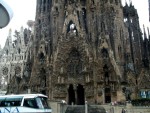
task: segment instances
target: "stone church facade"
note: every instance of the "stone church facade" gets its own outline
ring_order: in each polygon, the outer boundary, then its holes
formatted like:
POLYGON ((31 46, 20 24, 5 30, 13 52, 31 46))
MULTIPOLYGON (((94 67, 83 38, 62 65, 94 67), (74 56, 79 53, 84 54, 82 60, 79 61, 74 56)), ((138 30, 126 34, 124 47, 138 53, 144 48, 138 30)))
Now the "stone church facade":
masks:
POLYGON ((7 93, 18 93, 19 91, 19 84, 20 82, 24 77, 25 76, 24 71, 25 71, 28 59, 29 52, 30 42, 29 42, 32 36, 30 35, 32 34, 31 30, 21 27, 20 31, 15 30, 14 36, 11 29, 9 31, 8 36, 6 40, 5 46, 0 50, 0 64, 1 86, 1 90, 7 91, 7 93), (14 41, 13 39, 14 37, 14 41))
POLYGON ((29 88, 33 93, 42 93, 48 95, 49 99, 54 101, 61 100, 65 100, 69 104, 83 105, 85 101, 87 101, 92 104, 96 104, 109 103, 113 101, 124 101, 137 98, 139 97, 141 92, 147 91, 147 95, 150 88, 149 61, 150 51, 150 42, 145 32, 142 34, 139 24, 139 18, 136 10, 132 4, 127 4, 123 7, 120 0, 37 0, 36 11, 36 18, 34 28, 34 35, 30 49, 31 54, 28 60, 31 64, 27 66, 30 70, 26 82, 20 82, 19 86, 20 88, 18 94, 29 88))

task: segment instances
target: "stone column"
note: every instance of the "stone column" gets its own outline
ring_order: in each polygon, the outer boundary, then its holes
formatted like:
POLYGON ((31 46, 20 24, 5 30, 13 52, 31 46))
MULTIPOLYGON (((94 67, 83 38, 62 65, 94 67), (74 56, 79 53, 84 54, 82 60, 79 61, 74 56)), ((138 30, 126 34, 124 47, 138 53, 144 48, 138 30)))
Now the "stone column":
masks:
POLYGON ((75 94, 75 103, 73 104, 77 104, 77 85, 75 83, 73 86, 75 94))
POLYGON ((69 88, 69 83, 66 88, 67 95, 66 98, 67 105, 69 102, 69 98, 68 100, 69 96, 69 90, 68 92, 69 88))

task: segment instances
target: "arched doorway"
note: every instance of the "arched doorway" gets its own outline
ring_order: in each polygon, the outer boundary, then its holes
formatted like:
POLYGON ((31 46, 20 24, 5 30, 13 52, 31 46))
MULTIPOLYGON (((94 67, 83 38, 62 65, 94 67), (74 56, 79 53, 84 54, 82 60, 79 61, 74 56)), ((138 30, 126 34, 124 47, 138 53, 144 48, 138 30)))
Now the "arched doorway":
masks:
POLYGON ((78 84, 77 89, 77 105, 84 105, 85 103, 84 89, 82 85, 78 84))
POLYGON ((105 88, 105 103, 110 103, 111 101, 111 93, 110 88, 105 88))
POLYGON ((74 104, 75 104, 75 92, 72 84, 69 85, 68 94, 68 103, 69 105, 74 104))

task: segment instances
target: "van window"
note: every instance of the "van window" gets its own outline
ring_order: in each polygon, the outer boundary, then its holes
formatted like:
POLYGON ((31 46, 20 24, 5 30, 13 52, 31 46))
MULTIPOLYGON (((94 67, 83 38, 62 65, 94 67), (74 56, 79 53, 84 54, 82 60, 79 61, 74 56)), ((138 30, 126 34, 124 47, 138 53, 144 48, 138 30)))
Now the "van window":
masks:
POLYGON ((10 97, 0 98, 0 107, 4 107, 13 106, 20 106, 23 98, 22 96, 17 96, 19 97, 10 97))
POLYGON ((35 99, 36 98, 26 98, 25 97, 23 106, 28 107, 35 108, 39 108, 35 99))
POLYGON ((38 104, 38 107, 41 109, 46 108, 46 109, 51 107, 48 106, 47 99, 48 98, 42 97, 37 97, 36 100, 38 104))

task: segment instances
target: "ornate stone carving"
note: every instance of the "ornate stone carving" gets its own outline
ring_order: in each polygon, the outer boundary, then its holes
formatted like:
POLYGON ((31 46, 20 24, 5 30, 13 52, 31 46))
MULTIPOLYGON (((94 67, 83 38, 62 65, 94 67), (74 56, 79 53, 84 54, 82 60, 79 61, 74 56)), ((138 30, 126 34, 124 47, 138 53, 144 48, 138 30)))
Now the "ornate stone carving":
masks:
POLYGON ((2 68, 2 72, 4 76, 7 76, 8 75, 8 71, 9 71, 7 67, 3 67, 5 68, 2 68))

